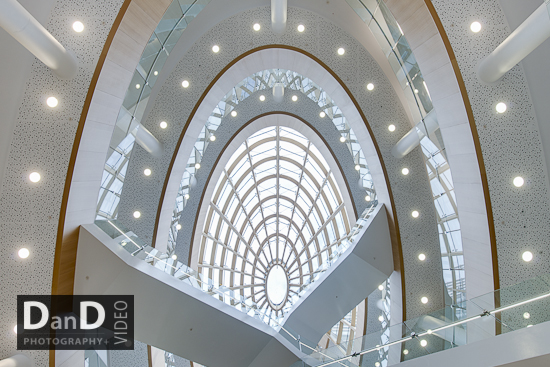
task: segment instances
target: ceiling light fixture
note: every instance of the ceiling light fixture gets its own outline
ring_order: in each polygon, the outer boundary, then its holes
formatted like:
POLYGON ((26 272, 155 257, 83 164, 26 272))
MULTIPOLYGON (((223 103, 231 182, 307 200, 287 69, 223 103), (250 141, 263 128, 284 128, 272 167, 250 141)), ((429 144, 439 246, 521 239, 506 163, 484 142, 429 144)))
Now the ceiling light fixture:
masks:
POLYGON ((340 138, 340 142, 345 143, 346 142, 346 138, 343 136, 341 137, 340 138))
POLYGON ((366 201, 369 202, 372 200, 371 196, 369 195, 368 194, 365 198, 366 201))
POLYGON ((320 117, 323 118, 327 115, 326 114, 324 111, 321 111, 319 114, 320 117))
POLYGON ((533 253, 529 251, 525 251, 522 255, 522 257, 523 261, 528 262, 532 261, 533 257, 533 253))
POLYGON ((384 318, 381 314, 378 318, 379 321, 382 322, 384 321, 384 318))
POLYGON ((338 55, 344 55, 345 51, 345 49, 343 48, 339 48, 337 51, 338 55))
POLYGON ((497 104, 495 108, 497 112, 501 114, 504 113, 507 109, 507 105, 503 102, 501 102, 497 104))
POLYGON ((188 88, 190 84, 189 81, 185 80, 183 81, 182 82, 182 87, 184 88, 188 88))
POLYGON ((190 195, 189 194, 185 194, 184 197, 187 201, 190 197, 190 195))
POLYGON ((18 334, 18 325, 15 325, 13 329, 13 332, 16 334, 18 334))
POLYGON ((388 126, 388 130, 391 132, 394 132, 396 129, 395 125, 392 124, 388 126))
POLYGON ((359 164, 356 164, 355 166, 355 170, 359 171, 361 167, 359 164))
POLYGON ((27 259, 30 254, 30 251, 26 248, 21 248, 18 252, 18 256, 23 259, 27 259))
POLYGON ((474 23, 471 23, 470 28, 472 32, 477 33, 481 30, 482 27, 480 23, 476 21, 472 22, 474 23))
POLYGON ((198 169, 196 170, 200 169, 201 166, 200 163, 196 163, 195 165, 195 169, 198 169))
POLYGON ((299 98, 295 95, 292 96, 292 101, 296 102, 298 99, 299 98))
POLYGON ((525 319, 529 319, 530 318, 530 314, 529 312, 525 312, 523 315, 524 320, 525 319))
POLYGON ((154 71, 153 75, 154 73, 154 76, 156 76, 158 75, 158 71, 154 71))
POLYGON ((218 45, 214 45, 212 48, 212 50, 214 53, 218 53, 220 51, 220 47, 218 45))
POLYGON ((141 213, 139 211, 135 211, 133 214, 134 218, 136 218, 136 219, 141 217, 141 213))
POLYGON ((408 175, 409 173, 409 169, 407 168, 403 168, 401 172, 402 172, 403 175, 408 175))
POLYGON ((36 183, 40 181, 41 179, 41 175, 37 172, 32 172, 29 176, 29 180, 34 183, 36 183))
POLYGON ((177 224, 176 227, 176 228, 178 231, 181 230, 182 227, 181 224, 177 224))
POLYGON ((375 362, 375 367, 380 367, 380 362, 376 361, 378 362, 375 362))
POLYGON ((261 25, 259 23, 255 23, 253 26, 254 31, 259 31, 261 29, 261 25))
POLYGON ((174 254, 170 257, 174 260, 178 259, 177 258, 177 255, 174 254))
POLYGON ((305 26, 301 24, 300 25, 299 24, 297 28, 298 32, 300 32, 301 33, 305 31, 305 26))
POLYGON ((78 21, 75 21, 72 26, 73 30, 78 33, 82 32, 84 30, 84 26, 82 22, 78 21))
POLYGON ((421 261, 425 261, 426 259, 426 255, 422 253, 418 255, 418 259, 421 261))
POLYGON ((162 129, 166 129, 167 127, 167 122, 163 121, 160 122, 160 126, 162 129))
POLYGON ((260 95, 259 100, 263 102, 264 100, 265 102, 265 96, 264 95, 260 95))
POLYGON ((428 299, 428 298, 424 296, 424 297, 421 298, 421 302, 424 304, 427 304, 429 300, 428 299))
POLYGON ((216 136, 215 135, 211 135, 209 139, 210 139, 211 142, 214 142, 216 140, 216 136))
POLYGON ((137 89, 140 89, 141 85, 139 83, 135 85, 136 90, 137 89))
POLYGON ((382 284, 378 286, 378 288, 381 292, 384 288, 384 287, 382 284))
POLYGON ((58 101, 57 98, 53 97, 48 97, 46 103, 47 101, 47 105, 52 108, 56 107, 58 105, 58 101))
POLYGON ((428 343, 427 342, 426 340, 422 340, 421 339, 420 344, 422 347, 426 347, 428 343))
POLYGON ((413 218, 415 218, 419 217, 419 212, 415 210, 415 212, 414 210, 411 214, 413 218))
POLYGON ((232 118, 233 117, 236 117, 237 115, 237 113, 234 109, 231 113, 232 118))
POLYGON ((152 172, 149 168, 148 168, 144 170, 144 175, 146 176, 150 176, 152 172))
POLYGON ((374 89, 374 85, 373 83, 369 83, 368 85, 367 83, 367 90, 372 91, 374 89))
POLYGON ((404 355, 406 355, 410 352, 406 349, 404 349, 403 352, 404 355))
POLYGON ((523 186, 524 185, 524 181, 523 177, 519 176, 518 176, 514 178, 513 181, 514 186, 519 187, 523 186))

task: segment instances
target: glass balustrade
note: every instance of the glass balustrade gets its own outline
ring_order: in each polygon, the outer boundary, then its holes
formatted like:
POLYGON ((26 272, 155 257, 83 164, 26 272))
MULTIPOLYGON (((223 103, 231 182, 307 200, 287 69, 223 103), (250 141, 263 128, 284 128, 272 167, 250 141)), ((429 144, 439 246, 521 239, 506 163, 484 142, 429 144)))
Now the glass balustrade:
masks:
POLYGON ((342 344, 325 349, 310 348, 306 345, 301 345, 301 351, 311 352, 307 358, 292 365, 296 367, 301 366, 380 366, 387 365, 387 356, 390 352, 398 356, 400 361, 405 361, 490 338, 496 335, 530 327, 550 320, 550 275, 547 274, 477 297, 389 327, 342 344))

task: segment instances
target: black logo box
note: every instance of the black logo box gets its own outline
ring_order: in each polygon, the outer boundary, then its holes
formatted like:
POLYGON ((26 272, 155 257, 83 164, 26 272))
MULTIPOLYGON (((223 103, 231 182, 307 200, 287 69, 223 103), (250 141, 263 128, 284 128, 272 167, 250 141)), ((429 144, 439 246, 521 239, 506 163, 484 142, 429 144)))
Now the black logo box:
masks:
MULTIPOLYGON (((134 350, 134 295, 17 295, 17 350, 83 350, 87 349, 104 350, 134 350), (86 326, 86 322, 81 319, 81 310, 82 302, 94 302, 100 305, 99 309, 103 308, 105 315, 104 321, 100 326, 89 329, 81 329, 86 326), (25 303, 27 303, 30 319, 27 326, 38 327, 43 319, 45 309, 48 314, 47 322, 43 326, 36 329, 25 329, 25 303), (46 306, 44 307, 32 303, 38 302, 46 306)), ((87 324, 97 323, 101 311, 97 311, 95 307, 88 305, 87 310, 87 324)))

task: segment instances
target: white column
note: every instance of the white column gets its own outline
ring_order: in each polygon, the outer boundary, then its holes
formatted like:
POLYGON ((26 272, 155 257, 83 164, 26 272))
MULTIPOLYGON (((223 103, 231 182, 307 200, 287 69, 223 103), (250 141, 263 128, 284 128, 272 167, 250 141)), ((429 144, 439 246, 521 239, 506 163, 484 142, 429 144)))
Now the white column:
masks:
POLYGON ((32 360, 28 357, 22 354, 17 354, 11 357, 0 361, 0 367, 34 367, 32 360))
POLYGON ((15 0, 0 0, 0 26, 32 53, 62 79, 71 79, 76 75, 78 68, 75 56, 66 50, 36 19, 22 6, 15 0))
POLYGON ((285 32, 287 20, 287 0, 271 0, 271 13, 272 27, 273 31, 277 34, 281 34, 285 32))
POLYGON ((132 134, 135 138, 137 143, 144 149, 149 153, 158 158, 162 155, 162 144, 155 138, 153 134, 149 131, 142 125, 138 124, 136 128, 132 130, 132 134))
POLYGON ((414 127, 392 148, 391 152, 394 157, 400 159, 404 157, 420 144, 420 142, 424 137, 429 135, 436 131, 439 127, 436 113, 434 109, 421 121, 414 127))
POLYGON ((509 37, 505 40, 489 55, 480 62, 477 69, 478 78, 483 82, 491 84, 498 81, 513 67, 521 61, 548 38, 550 37, 550 0, 545 0, 545 3, 538 8, 520 25, 515 29, 509 37))

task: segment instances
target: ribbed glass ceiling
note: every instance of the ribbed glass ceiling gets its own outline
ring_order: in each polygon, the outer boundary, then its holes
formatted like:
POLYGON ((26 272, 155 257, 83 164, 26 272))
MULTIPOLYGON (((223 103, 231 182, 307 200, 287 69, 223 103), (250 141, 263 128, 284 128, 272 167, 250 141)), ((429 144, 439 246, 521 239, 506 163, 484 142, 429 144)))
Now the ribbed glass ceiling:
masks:
POLYGON ((251 300, 268 313, 284 314, 298 296, 302 285, 307 284, 316 270, 327 261, 332 252, 350 231, 349 219, 340 189, 329 166, 317 148, 304 136, 292 129, 284 127, 270 127, 261 130, 248 138, 230 158, 217 182, 210 201, 199 250, 198 269, 203 275, 251 300))

